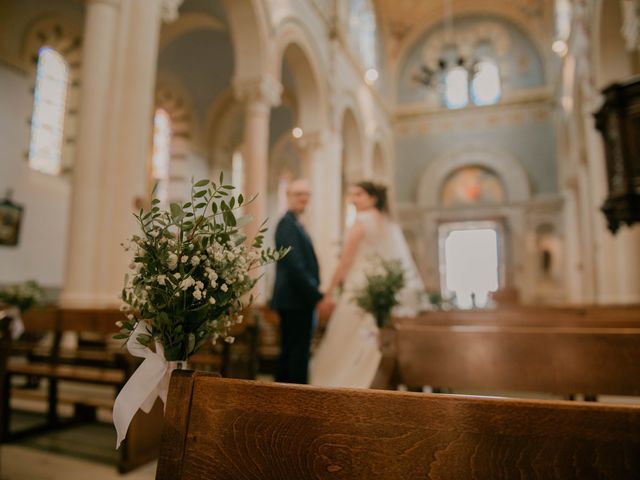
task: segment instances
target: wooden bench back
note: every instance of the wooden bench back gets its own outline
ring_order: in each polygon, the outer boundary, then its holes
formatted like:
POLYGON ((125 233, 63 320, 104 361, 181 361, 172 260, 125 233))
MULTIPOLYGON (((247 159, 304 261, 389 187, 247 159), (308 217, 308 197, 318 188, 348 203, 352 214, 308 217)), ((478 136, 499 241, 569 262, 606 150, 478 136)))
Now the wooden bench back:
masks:
POLYGON ((32 333, 54 332, 57 328, 59 319, 59 308, 49 305, 38 309, 38 307, 31 309, 24 314, 22 319, 24 324, 25 332, 32 333))
POLYGON ((487 326, 432 326, 396 325, 398 370, 401 383, 413 386, 426 385, 478 391, 496 391, 605 394, 622 395, 640 395, 640 328, 503 327, 487 326))
POLYGON ((515 307, 490 310, 461 310, 425 312, 415 317, 394 318, 394 324, 439 325, 489 325, 512 326, 534 326, 601 327, 640 327, 640 307, 624 307, 590 307, 586 308, 570 307, 515 307))
POLYGON ((594 478, 624 480, 637 477, 640 467, 640 407, 446 396, 370 390, 326 389, 312 387, 222 379, 202 373, 174 371, 170 387, 156 480, 237 479, 394 479, 423 478, 435 479, 594 478))

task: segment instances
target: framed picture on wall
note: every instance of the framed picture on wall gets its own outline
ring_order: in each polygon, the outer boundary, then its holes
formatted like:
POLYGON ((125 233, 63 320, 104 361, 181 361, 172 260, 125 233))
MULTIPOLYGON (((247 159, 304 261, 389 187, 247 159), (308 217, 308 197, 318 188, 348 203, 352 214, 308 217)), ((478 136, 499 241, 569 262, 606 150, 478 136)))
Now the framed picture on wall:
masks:
POLYGON ((12 202, 10 198, 6 197, 0 201, 0 246, 15 246, 18 244, 20 228, 23 212, 23 207, 12 202))

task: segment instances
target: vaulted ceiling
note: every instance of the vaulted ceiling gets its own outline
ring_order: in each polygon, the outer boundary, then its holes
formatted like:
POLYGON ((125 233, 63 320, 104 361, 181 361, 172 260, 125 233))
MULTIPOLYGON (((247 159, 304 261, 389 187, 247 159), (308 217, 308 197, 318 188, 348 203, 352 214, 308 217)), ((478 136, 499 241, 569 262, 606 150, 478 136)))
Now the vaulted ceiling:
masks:
MULTIPOLYGON (((374 0, 384 40, 385 49, 389 62, 393 65, 407 48, 427 29, 443 20, 445 12, 445 0, 374 0)), ((505 17, 528 32, 540 46, 547 44, 552 32, 552 12, 553 0, 451 0, 453 15, 490 14, 505 17)))

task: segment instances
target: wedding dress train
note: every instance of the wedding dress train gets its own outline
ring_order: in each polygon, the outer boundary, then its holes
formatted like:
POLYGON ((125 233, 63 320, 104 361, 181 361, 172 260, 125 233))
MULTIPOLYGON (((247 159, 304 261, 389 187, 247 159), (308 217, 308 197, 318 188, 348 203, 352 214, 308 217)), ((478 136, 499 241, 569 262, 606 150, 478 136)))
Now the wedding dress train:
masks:
POLYGON ((400 304, 398 308, 402 314, 415 313, 418 307, 419 297, 424 289, 408 247, 399 226, 392 222, 385 216, 369 211, 359 213, 356 221, 363 225, 365 233, 359 245, 353 262, 343 283, 343 291, 329 322, 325 334, 312 358, 310 366, 310 384, 319 386, 336 387, 369 388, 378 368, 381 358, 378 339, 378 328, 373 317, 360 309, 353 300, 354 292, 363 285, 377 258, 388 260, 395 259, 401 260, 405 272, 406 286, 400 294, 400 304))

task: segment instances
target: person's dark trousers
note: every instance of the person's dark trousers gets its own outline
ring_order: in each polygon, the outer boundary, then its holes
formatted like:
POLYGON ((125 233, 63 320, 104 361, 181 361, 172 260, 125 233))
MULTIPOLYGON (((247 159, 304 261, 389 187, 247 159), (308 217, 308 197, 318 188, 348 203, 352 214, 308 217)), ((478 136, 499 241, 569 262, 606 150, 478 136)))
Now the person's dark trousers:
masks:
POLYGON ((279 310, 280 321, 281 347, 276 376, 275 380, 279 382, 305 384, 308 382, 308 368, 310 353, 310 345, 313 332, 314 309, 310 310, 279 310))

